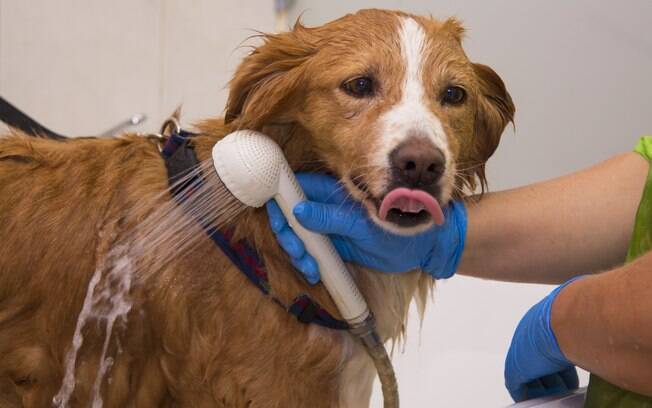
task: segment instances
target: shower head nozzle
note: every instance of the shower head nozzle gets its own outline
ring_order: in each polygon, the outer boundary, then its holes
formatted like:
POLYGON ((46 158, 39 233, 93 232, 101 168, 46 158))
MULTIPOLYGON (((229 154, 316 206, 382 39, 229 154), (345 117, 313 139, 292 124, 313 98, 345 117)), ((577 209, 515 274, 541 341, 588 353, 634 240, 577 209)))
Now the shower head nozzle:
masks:
POLYGON ((240 130, 230 134, 216 144, 213 149, 212 153, 214 165, 219 177, 232 194, 239 200, 250 207, 261 207, 278 192, 280 175, 288 166, 281 149, 272 139, 256 131, 240 130))

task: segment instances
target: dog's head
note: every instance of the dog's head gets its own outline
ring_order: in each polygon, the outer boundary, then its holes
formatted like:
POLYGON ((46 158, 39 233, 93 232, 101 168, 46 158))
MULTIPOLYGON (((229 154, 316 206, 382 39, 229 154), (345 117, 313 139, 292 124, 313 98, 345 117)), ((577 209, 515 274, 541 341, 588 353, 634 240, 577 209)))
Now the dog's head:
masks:
MULTIPOLYGON (((459 197, 465 188, 473 190, 477 184, 486 185, 484 165, 497 146, 505 125, 513 119, 514 106, 502 80, 490 67, 470 62, 461 46, 462 28, 458 21, 451 19, 443 21, 383 10, 363 10, 316 28, 307 28, 298 23, 291 32, 264 36, 264 43, 245 58, 232 80, 225 121, 235 127, 262 130, 281 127, 286 129, 288 150, 301 151, 303 159, 321 162, 326 170, 340 178, 353 197, 365 205, 374 221, 385 228, 402 233, 413 233, 443 221, 442 209, 452 197, 459 197)), ((296 168, 303 168, 301 158, 287 157, 296 168)))

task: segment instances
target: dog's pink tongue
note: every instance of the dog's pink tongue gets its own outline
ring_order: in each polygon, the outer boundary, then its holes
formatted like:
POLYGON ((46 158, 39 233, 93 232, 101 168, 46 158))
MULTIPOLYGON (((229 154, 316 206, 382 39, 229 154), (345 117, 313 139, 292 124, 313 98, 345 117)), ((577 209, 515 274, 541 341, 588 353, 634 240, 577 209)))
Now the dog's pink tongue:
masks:
POLYGON ((444 217, 443 212, 438 202, 429 194, 421 190, 411 190, 403 187, 399 187, 391 191, 386 195, 381 204, 379 210, 379 215, 382 220, 386 219, 389 210, 393 209, 397 209, 403 212, 416 213, 425 210, 429 212, 432 217, 435 224, 440 225, 444 224, 444 217))

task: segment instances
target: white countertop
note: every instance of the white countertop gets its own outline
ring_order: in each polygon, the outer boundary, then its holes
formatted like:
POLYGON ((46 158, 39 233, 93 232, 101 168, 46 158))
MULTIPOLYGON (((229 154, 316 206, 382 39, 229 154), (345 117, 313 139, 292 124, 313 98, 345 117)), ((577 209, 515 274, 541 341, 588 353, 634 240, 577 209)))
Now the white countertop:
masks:
POLYGON ((579 408, 583 407, 586 390, 586 388, 582 388, 572 393, 559 397, 549 397, 526 401, 511 405, 505 408, 579 408))

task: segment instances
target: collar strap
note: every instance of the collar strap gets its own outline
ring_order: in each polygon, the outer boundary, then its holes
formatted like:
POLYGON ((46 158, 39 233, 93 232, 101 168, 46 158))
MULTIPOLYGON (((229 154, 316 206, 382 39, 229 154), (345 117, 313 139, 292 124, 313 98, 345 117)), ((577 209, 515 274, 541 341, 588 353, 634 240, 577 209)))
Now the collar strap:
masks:
POLYGON ((189 138, 197 135, 191 132, 185 131, 180 129, 180 130, 173 132, 168 138, 162 148, 160 153, 166 161, 170 159, 179 148, 186 145, 189 138))
MULTIPOLYGON (((299 322, 306 324, 315 324, 325 327, 338 330, 346 330, 350 327, 346 322, 335 318, 323 308, 307 294, 299 294, 289 306, 276 296, 271 289, 266 268, 260 257, 246 240, 233 241, 233 229, 218 229, 202 224, 204 231, 231 261, 265 296, 269 297, 277 304, 282 307, 290 314, 296 317, 299 322)), ((185 174, 199 163, 190 139, 198 134, 185 131, 176 127, 168 137, 161 150, 161 155, 165 161, 169 184, 172 185, 177 179, 185 174)), ((183 185, 172 192, 176 200, 181 200, 185 196, 192 194, 192 191, 186 191, 183 185)))

